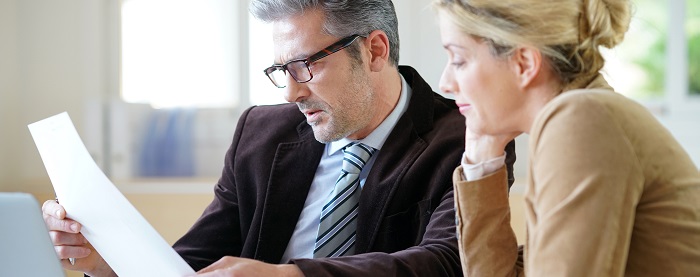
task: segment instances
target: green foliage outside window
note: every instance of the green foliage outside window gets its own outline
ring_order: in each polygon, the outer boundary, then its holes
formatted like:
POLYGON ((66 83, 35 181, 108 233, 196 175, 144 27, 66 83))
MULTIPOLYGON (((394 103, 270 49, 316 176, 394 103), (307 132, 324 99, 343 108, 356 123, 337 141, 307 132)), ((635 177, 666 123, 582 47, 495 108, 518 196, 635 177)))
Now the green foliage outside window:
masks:
POLYGON ((638 79, 637 87, 628 93, 632 96, 639 98, 652 98, 664 95, 664 86, 666 71, 666 48, 668 16, 668 4, 666 1, 650 0, 637 0, 633 2, 635 4, 632 24, 625 38, 625 48, 622 52, 628 56, 628 60, 637 65, 644 72, 644 76, 638 79))
MULTIPOLYGON (((619 56, 641 72, 634 77, 635 81, 633 86, 628 88, 627 94, 635 98, 644 99, 662 97, 664 93, 666 69, 668 31, 668 1, 648 0, 634 0, 633 20, 624 42, 620 46, 619 56)), ((688 52, 688 71, 689 77, 688 90, 691 95, 700 95, 700 0, 686 0, 686 22, 685 26, 688 52)))
POLYGON ((696 95, 700 95, 700 1, 694 0, 688 0, 686 3, 686 9, 687 13, 686 18, 686 32, 688 40, 689 88, 690 93, 696 95))

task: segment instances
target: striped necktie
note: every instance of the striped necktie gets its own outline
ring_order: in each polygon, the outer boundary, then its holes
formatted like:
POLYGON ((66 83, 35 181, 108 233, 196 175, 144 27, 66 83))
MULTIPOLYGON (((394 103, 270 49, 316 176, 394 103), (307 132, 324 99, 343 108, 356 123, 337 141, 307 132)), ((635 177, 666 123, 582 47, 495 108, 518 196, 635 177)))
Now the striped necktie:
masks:
POLYGON ((356 219, 358 211, 361 189, 359 182, 359 175, 363 167, 376 150, 369 146, 359 143, 349 143, 343 150, 344 155, 341 173, 335 184, 333 192, 329 197, 329 199, 323 207, 320 219, 320 223, 317 237, 314 248, 313 258, 328 257, 335 257, 354 254, 355 250, 356 219))

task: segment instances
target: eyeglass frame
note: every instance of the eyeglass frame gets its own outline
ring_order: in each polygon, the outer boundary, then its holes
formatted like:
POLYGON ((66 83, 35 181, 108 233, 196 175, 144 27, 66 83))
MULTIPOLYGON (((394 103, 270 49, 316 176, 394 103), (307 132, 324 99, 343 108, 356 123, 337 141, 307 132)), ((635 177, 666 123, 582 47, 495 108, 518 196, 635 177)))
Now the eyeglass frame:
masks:
POLYGON ((298 83, 305 83, 311 81, 313 78, 313 74, 311 71, 310 66, 317 61, 352 45, 357 39, 359 37, 365 38, 365 36, 355 34, 343 38, 305 59, 297 59, 289 61, 283 64, 274 64, 268 68, 264 69, 264 73, 277 88, 285 88, 287 85, 281 86, 277 84, 271 74, 278 70, 282 70, 286 76, 287 72, 298 83), (287 69, 287 66, 296 62, 303 62, 309 74, 309 79, 304 81, 299 80, 298 78, 287 69))

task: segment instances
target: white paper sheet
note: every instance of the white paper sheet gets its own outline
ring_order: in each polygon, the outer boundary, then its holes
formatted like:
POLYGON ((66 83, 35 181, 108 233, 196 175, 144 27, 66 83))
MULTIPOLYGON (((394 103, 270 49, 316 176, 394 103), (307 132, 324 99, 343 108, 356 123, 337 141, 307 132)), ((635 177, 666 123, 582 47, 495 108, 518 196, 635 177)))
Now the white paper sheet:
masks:
POLYGON ((187 263, 179 256, 117 189, 98 167, 86 149, 68 115, 64 112, 28 126, 41 156, 57 196, 67 212, 67 216, 83 224, 82 233, 119 276, 182 276, 194 273, 187 263))

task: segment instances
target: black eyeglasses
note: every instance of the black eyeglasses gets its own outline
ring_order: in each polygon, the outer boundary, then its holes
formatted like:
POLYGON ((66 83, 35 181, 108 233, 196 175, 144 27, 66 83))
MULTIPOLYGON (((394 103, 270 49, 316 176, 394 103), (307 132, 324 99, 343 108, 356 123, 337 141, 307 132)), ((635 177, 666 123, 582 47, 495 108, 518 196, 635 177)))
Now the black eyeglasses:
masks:
POLYGON ((356 34, 344 38, 334 43, 329 46, 305 59, 299 59, 290 61, 284 64, 274 64, 264 70, 264 72, 274 85, 279 88, 285 88, 288 82, 286 75, 287 71, 297 83, 302 83, 309 82, 313 77, 309 66, 315 62, 323 58, 350 46, 358 37, 364 37, 356 34))

